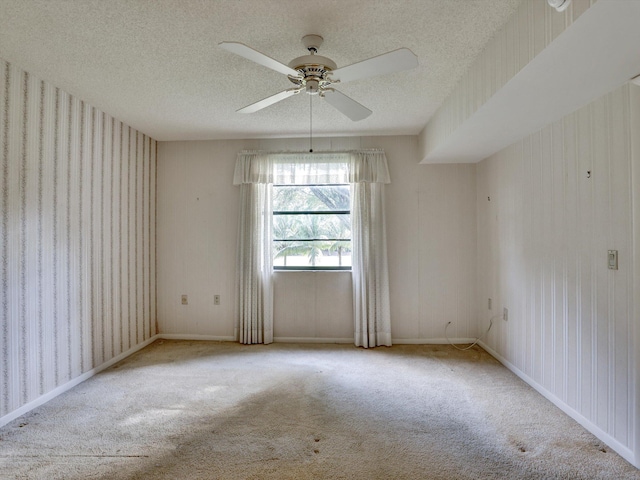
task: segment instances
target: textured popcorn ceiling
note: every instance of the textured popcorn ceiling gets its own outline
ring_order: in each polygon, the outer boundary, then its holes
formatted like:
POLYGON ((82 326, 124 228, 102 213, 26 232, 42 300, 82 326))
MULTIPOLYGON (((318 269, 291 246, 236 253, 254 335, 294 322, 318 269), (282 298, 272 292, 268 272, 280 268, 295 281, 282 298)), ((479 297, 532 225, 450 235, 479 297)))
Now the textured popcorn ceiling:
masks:
POLYGON ((418 69, 348 83, 337 88, 375 112, 370 117, 357 123, 349 120, 318 97, 312 97, 314 136, 338 135, 418 134, 478 53, 515 10, 521 0, 330 0, 321 1, 281 0, 0 0, 0 58, 73 94, 158 140, 220 139, 306 136, 309 132, 309 96, 301 94, 253 114, 237 114, 235 110, 292 86, 285 76, 216 47, 222 41, 240 41, 284 63, 307 52, 299 39, 312 32, 326 39, 319 52, 342 67, 404 46, 418 55, 418 69))

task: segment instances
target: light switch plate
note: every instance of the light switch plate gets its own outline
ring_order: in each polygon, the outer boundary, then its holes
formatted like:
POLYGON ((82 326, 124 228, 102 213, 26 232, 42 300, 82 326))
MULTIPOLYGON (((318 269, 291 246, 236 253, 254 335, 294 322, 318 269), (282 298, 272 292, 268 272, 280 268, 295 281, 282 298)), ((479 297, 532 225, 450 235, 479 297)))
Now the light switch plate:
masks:
POLYGON ((608 250, 608 267, 609 269, 618 270, 618 251, 616 250, 608 250))

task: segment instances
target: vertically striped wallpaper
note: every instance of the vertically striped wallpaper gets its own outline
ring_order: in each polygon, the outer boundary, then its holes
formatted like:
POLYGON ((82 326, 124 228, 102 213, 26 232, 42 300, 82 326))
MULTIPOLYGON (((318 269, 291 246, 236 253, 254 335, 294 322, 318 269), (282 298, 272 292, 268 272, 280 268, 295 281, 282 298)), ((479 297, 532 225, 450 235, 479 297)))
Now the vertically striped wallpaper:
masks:
POLYGON ((633 198, 638 187, 632 183, 633 162, 632 138, 637 135, 631 119, 630 85, 625 85, 579 110, 527 137, 477 164, 478 246, 481 254, 478 259, 478 312, 485 325, 489 316, 501 313, 504 306, 509 309, 509 321, 498 320, 485 340, 486 345, 569 408, 611 438, 606 442, 630 459, 639 426, 635 417, 634 383, 636 379, 635 361, 633 273, 633 198), (611 271, 607 266, 607 250, 618 250, 619 268, 611 271), (487 298, 493 298, 493 311, 487 311, 487 298))
POLYGON ((65 92, 5 62, 0 59, 0 279, 0 418, 155 335, 155 210, 156 144, 154 140, 65 92))

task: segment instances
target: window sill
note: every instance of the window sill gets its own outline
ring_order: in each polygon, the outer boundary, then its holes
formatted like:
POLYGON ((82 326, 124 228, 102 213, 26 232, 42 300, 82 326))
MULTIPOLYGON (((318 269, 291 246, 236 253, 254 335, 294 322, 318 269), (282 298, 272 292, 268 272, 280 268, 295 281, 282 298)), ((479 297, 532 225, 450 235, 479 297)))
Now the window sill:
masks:
POLYGON ((351 270, 326 269, 314 269, 316 270, 308 269, 274 269, 273 271, 274 275, 276 273, 350 273, 353 271, 351 270))

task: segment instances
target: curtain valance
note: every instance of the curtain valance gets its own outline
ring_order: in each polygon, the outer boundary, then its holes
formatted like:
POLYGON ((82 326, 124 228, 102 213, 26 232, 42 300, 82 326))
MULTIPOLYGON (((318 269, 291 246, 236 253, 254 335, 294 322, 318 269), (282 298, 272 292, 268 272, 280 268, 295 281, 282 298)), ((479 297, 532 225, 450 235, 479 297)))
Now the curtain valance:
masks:
POLYGON ((346 183, 390 183, 390 179, 386 156, 382 149, 368 149, 339 152, 302 153, 290 152, 279 153, 256 151, 243 151, 238 154, 234 176, 234 185, 249 184, 317 184, 346 183))

